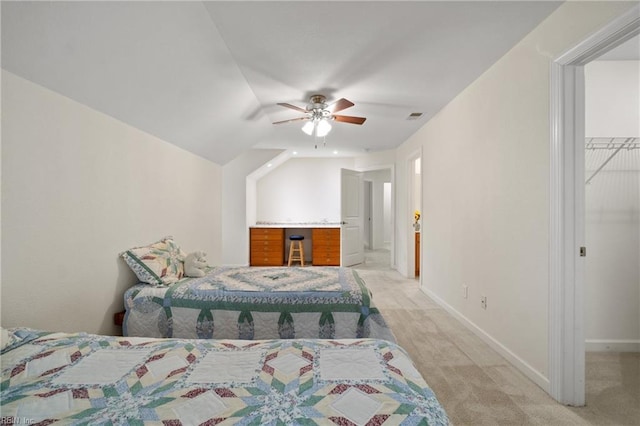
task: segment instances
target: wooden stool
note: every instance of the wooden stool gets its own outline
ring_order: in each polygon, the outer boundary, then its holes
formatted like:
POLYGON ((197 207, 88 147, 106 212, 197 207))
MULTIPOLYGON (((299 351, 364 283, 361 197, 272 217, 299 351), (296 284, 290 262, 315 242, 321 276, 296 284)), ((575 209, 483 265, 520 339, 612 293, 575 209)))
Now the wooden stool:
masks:
POLYGON ((300 235, 292 235, 289 237, 290 241, 290 247, 288 261, 288 266, 291 266, 293 261, 300 261, 300 266, 304 266, 304 251, 303 244, 304 236, 300 235))

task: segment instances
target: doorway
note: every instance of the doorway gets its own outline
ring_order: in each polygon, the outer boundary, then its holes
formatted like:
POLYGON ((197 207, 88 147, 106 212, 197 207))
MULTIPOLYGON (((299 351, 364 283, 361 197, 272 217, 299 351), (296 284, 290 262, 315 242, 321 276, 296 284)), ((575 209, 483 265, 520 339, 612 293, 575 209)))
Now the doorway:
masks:
POLYGON ((407 276, 418 278, 421 276, 420 271, 423 239, 421 238, 422 226, 424 219, 424 213, 422 210, 422 183, 421 160, 420 152, 416 152, 409 158, 408 165, 409 208, 408 247, 407 255, 408 261, 407 276))
POLYGON ((585 65, 585 238, 588 255, 586 259, 584 287, 585 337, 585 402, 593 412, 623 425, 634 421, 620 413, 620 418, 605 413, 608 407, 617 406, 634 418, 640 419, 640 407, 636 395, 640 385, 637 368, 640 363, 640 230, 640 34, 585 65))
POLYGON ((640 256, 640 35, 585 65, 585 191, 586 243, 589 251, 586 263, 585 288, 585 332, 587 351, 640 352, 640 256))
POLYGON ((584 280, 586 251, 585 240, 585 156, 585 106, 584 65, 628 40, 640 34, 640 6, 635 6, 601 30, 586 39, 553 61, 551 68, 551 105, 550 236, 549 379, 551 396, 563 404, 581 406, 585 404, 585 373, 584 280))
POLYGON ((364 226, 365 264, 370 260, 379 265, 387 265, 390 269, 395 266, 394 260, 393 207, 394 200, 393 187, 393 167, 368 170, 363 172, 364 186, 364 226))

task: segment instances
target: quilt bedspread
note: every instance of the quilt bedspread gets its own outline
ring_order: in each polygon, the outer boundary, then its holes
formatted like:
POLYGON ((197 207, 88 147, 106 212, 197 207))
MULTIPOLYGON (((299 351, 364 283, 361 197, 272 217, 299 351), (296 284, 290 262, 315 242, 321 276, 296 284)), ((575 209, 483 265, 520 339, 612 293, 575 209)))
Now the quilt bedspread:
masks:
POLYGON ((3 422, 10 424, 68 424, 72 425, 101 424, 130 425, 153 424, 175 425, 220 424, 255 425, 302 425, 325 424, 352 425, 448 425, 447 416, 437 399, 404 350, 391 342, 371 339, 320 340, 316 339, 273 340, 269 341, 168 339, 112 337, 83 334, 51 333, 31 331, 32 335, 19 346, 4 350, 1 357, 2 377, 0 392, 3 422))
POLYGON ((371 337, 395 341, 381 314, 373 304, 371 293, 355 270, 337 267, 213 267, 204 277, 184 279, 165 287, 156 287, 144 284, 134 286, 125 293, 126 312, 123 327, 123 335, 128 336, 234 339, 345 338, 371 337))

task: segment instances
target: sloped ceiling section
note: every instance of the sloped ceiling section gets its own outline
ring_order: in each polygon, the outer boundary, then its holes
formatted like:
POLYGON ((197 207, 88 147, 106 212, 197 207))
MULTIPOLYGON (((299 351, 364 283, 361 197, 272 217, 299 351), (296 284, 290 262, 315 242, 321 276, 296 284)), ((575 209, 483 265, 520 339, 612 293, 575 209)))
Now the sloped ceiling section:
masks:
POLYGON ((5 69, 217 163, 224 164, 255 143, 270 126, 250 88, 202 3, 198 2, 2 2, 2 64, 5 69))
POLYGON ((219 164, 225 164, 247 148, 293 149, 319 156, 338 148, 344 156, 397 147, 555 9, 560 2, 333 2, 137 2, 125 2, 2 2, 2 66, 7 70, 219 164), (344 97, 356 103, 343 114, 368 117, 363 126, 335 123, 326 141, 329 150, 314 149, 315 141, 301 132, 299 122, 273 127, 272 122, 301 116, 296 112, 275 105, 281 101, 304 107, 312 94, 322 93, 331 101, 344 97), (406 120, 413 111, 425 113, 419 120, 406 120))

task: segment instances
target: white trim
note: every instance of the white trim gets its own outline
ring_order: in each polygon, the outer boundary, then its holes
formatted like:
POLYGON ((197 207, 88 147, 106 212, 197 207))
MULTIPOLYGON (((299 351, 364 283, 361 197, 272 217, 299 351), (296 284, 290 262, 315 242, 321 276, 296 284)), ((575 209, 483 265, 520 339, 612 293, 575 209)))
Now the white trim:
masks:
POLYGON ((640 5, 636 5, 584 40, 555 59, 554 62, 563 65, 585 65, 605 53, 622 44, 626 41, 640 34, 640 5))
POLYGON ((497 340, 489 334, 432 292, 421 286, 422 291, 444 309, 453 316, 482 340, 514 366, 537 385, 542 388, 545 392, 549 393, 549 381, 545 376, 504 346, 497 340))
POLYGON ((609 50, 640 33, 640 5, 636 5, 628 11, 554 60, 551 65, 550 78, 550 225, 549 330, 549 394, 563 404, 584 406, 584 356, 585 352, 583 302, 584 259, 579 257, 578 248, 584 244, 584 125, 584 84, 583 65, 609 50))
POLYGON ((382 170, 389 169, 394 169, 395 165, 396 164, 390 163, 388 164, 372 165, 364 167, 359 167, 355 168, 356 171, 365 172, 382 170))
POLYGON ((556 355, 562 346, 563 328, 557 324, 562 324, 563 302, 562 282, 564 273, 563 268, 565 264, 563 257, 563 201, 564 197, 562 181, 564 157, 563 153, 561 132, 559 123, 563 121, 562 95, 560 79, 562 78, 562 67, 553 62, 551 68, 550 85, 551 89, 550 122, 551 135, 550 140, 550 242, 549 251, 550 255, 549 298, 549 375, 550 383, 549 392, 552 397, 559 401, 562 387, 558 380, 552 380, 562 376, 561 358, 556 355))
POLYGON ((587 352, 640 352, 640 340, 636 339, 604 340, 593 339, 589 340, 586 340, 585 344, 587 352))

